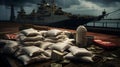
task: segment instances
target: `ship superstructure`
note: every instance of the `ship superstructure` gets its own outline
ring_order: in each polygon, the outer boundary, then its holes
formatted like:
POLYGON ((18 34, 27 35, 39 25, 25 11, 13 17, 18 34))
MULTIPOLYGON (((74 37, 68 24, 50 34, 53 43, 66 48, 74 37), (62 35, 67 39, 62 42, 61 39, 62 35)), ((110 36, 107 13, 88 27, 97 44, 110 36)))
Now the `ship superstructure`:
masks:
POLYGON ((106 14, 105 10, 102 14, 102 15, 96 17, 94 16, 84 16, 74 15, 70 13, 64 12, 61 7, 56 6, 54 0, 51 0, 51 3, 49 3, 44 0, 42 0, 41 3, 38 4, 38 8, 35 12, 34 8, 30 14, 26 14, 26 13, 23 7, 21 7, 21 9, 18 13, 16 21, 22 23, 29 23, 43 25, 53 26, 60 27, 58 26, 69 27, 77 27, 77 26, 85 24, 91 21, 94 21, 102 19, 106 14))

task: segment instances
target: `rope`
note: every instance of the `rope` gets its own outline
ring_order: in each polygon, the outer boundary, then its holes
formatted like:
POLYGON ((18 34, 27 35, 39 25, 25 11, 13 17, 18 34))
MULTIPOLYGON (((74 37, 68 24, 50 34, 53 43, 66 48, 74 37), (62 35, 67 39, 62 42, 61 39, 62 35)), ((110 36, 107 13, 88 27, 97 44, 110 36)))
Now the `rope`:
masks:
POLYGON ((105 15, 107 15, 111 14, 120 10, 120 9, 113 11, 107 14, 105 15))

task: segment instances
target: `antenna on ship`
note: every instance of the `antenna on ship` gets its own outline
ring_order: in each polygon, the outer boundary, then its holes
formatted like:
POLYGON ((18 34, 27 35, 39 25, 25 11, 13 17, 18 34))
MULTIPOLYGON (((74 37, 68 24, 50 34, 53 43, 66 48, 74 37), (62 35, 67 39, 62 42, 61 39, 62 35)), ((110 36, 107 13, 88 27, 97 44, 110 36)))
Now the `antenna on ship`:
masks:
POLYGON ((54 14, 55 10, 55 0, 51 0, 52 7, 52 11, 54 14))

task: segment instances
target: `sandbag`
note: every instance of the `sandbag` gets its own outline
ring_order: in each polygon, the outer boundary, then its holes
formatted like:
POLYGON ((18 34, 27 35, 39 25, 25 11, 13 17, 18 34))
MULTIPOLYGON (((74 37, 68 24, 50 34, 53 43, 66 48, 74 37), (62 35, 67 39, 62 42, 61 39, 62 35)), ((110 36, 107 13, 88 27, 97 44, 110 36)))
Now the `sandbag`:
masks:
POLYGON ((28 54, 26 55, 33 56, 40 55, 44 50, 41 48, 34 46, 25 46, 27 47, 22 47, 22 50, 28 54))
POLYGON ((33 46, 37 44, 34 42, 21 42, 22 45, 27 46, 33 46))
POLYGON ((64 60, 65 59, 73 61, 77 61, 88 62, 94 62, 91 56, 83 56, 77 57, 79 56, 75 56, 71 53, 68 53, 68 54, 64 56, 64 60))
POLYGON ((63 52, 69 48, 71 46, 67 43, 64 43, 60 42, 62 43, 57 43, 51 46, 50 45, 50 49, 53 49, 63 52))
POLYGON ((50 46, 54 44, 50 42, 42 42, 40 46, 40 48, 44 49, 48 49, 49 45, 50 46))
POLYGON ((46 50, 42 53, 46 56, 49 57, 51 57, 52 51, 53 50, 46 50))
POLYGON ((32 28, 27 29, 23 30, 20 32, 27 36, 34 36, 38 35, 38 31, 32 28))
POLYGON ((92 56, 92 52, 91 52, 84 48, 80 48, 75 46, 71 46, 69 49, 70 52, 75 56, 92 56))
POLYGON ((44 37, 40 35, 39 35, 32 37, 28 37, 24 35, 20 35, 22 36, 19 36, 19 40, 23 42, 31 42, 29 41, 33 42, 36 41, 40 41, 44 40, 44 37))
POLYGON ((45 61, 49 60, 49 58, 42 55, 41 55, 34 57, 30 57, 27 55, 21 55, 17 57, 24 65, 26 65, 31 64, 39 61, 43 62, 41 61, 45 61))
POLYGON ((46 36, 47 31, 43 30, 44 31, 38 31, 38 34, 44 36, 46 36))
POLYGON ((51 37, 56 36, 62 32, 61 30, 55 29, 50 29, 52 30, 48 30, 47 34, 46 32, 46 36, 47 36, 51 37))
POLYGON ((6 44, 3 49, 3 52, 7 54, 13 54, 19 47, 19 43, 17 41, 5 40, 6 42, 6 44))

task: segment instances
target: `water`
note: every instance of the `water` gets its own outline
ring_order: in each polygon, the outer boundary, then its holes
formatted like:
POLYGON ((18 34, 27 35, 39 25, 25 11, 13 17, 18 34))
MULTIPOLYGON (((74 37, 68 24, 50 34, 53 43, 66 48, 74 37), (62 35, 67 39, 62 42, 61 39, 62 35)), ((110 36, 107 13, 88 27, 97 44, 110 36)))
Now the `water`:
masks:
POLYGON ((97 27, 105 27, 116 28, 120 28, 120 20, 99 20, 101 21, 96 21, 95 24, 92 22, 88 23, 87 26, 94 26, 95 25, 97 27))

